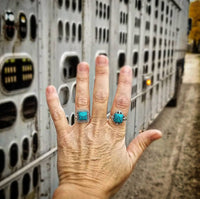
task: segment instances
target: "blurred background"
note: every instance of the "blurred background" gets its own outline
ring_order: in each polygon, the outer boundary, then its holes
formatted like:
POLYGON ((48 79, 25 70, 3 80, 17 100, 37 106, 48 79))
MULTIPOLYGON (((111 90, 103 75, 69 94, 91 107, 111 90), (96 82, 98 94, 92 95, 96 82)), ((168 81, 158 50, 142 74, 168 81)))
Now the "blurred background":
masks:
POLYGON ((185 61, 185 69, 177 108, 167 107, 149 128, 159 128, 163 133, 163 138, 149 147, 138 163, 134 172, 122 189, 114 198, 139 199, 200 199, 200 53, 200 0, 190 0, 188 27, 188 48, 185 61))
POLYGON ((191 20, 189 24, 191 27, 192 28, 189 35, 188 40, 188 48, 189 52, 196 53, 200 53, 200 1, 198 0, 194 0, 192 1, 191 1, 189 9, 189 19, 191 19, 191 20))

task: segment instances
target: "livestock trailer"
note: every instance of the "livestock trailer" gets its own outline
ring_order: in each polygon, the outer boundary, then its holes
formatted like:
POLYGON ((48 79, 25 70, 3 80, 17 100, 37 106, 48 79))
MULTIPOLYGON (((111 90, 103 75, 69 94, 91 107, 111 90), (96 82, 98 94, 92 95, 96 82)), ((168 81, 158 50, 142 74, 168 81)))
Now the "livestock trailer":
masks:
POLYGON ((187 24, 189 1, 185 0, 0 0, 0 7, 0 195, 0 199, 37 198, 50 198, 58 183, 56 164, 56 133, 47 106, 45 96, 45 88, 50 84, 55 85, 58 91, 60 100, 69 122, 73 126, 75 119, 75 106, 76 74, 77 64, 83 60, 88 62, 90 66, 90 83, 91 97, 93 87, 95 71, 95 57, 100 54, 108 55, 110 62, 110 94, 108 108, 108 117, 116 90, 120 68, 127 63, 132 67, 133 75, 131 103, 127 124, 126 135, 126 145, 137 135, 140 130, 146 129, 169 102, 175 105, 177 96, 177 92, 183 71, 184 59, 187 40, 187 24))

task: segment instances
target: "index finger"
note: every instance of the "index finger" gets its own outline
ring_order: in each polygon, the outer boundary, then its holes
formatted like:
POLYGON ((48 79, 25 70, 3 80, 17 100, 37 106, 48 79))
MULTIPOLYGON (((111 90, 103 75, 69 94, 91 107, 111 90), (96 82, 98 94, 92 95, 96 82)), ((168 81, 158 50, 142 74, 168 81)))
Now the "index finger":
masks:
POLYGON ((50 112, 52 118, 57 132, 58 133, 65 131, 67 126, 68 126, 68 122, 66 118, 65 113, 61 106, 58 95, 54 86, 48 86, 46 89, 46 96, 47 102, 50 112))

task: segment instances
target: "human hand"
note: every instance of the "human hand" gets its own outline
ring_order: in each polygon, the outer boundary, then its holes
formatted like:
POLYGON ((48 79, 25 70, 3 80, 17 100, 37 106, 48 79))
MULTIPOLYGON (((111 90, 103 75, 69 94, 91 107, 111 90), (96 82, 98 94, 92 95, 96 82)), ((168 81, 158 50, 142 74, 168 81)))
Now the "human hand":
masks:
MULTIPOLYGON (((161 132, 157 130, 150 130, 139 134, 126 148, 125 141, 125 122, 117 125, 111 118, 107 119, 107 108, 109 93, 109 70, 107 57, 101 55, 96 58, 96 66, 95 81, 93 95, 93 102, 92 115, 88 123, 78 123, 77 120, 73 126, 69 126, 64 112, 60 104, 56 89, 52 86, 47 87, 46 92, 46 96, 49 109, 57 131, 58 158, 57 162, 59 181, 59 186, 54 193, 54 199, 70 198, 68 199, 77 198, 95 198, 102 199, 107 198, 116 193, 131 173, 138 159, 149 144, 153 141, 161 137, 161 132)), ((119 83, 111 111, 111 115, 120 110, 126 117, 128 114, 131 95, 132 71, 129 66, 124 66, 120 71, 119 83)), ((78 65, 76 91, 75 107, 76 111, 81 110, 90 110, 89 85, 89 67, 87 63, 83 62, 78 65)))

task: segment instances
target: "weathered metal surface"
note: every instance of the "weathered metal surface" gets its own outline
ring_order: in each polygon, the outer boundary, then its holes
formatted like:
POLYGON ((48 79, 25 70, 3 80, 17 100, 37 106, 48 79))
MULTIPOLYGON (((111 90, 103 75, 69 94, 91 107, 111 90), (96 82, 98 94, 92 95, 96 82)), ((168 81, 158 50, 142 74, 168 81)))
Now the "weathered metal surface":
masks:
POLYGON ((132 96, 130 109, 127 124, 126 143, 128 144, 133 137, 137 135, 139 131, 147 127, 155 118, 171 98, 174 92, 176 61, 183 58, 186 43, 188 6, 189 2, 185 0, 180 2, 176 1, 179 6, 175 5, 173 1, 148 1, 132 0, 128 1, 100 0, 95 1, 87 0, 31 0, 14 1, 8 0, 2 0, 0 10, 0 73, 1 77, 0 92, 0 104, 11 101, 16 106, 17 114, 13 110, 1 111, 0 118, 2 122, 8 122, 9 127, 0 127, 0 180, 0 198, 9 198, 12 194, 32 198, 50 198, 58 182, 57 176, 55 151, 56 143, 56 137, 55 130, 49 115, 45 97, 45 88, 50 84, 55 85, 59 93, 60 99, 70 124, 73 125, 74 119, 74 104, 76 84, 76 66, 79 61, 83 60, 88 62, 90 66, 90 93, 92 97, 95 69, 95 57, 99 54, 106 54, 110 61, 110 95, 108 109, 109 114, 117 86, 117 80, 120 67, 126 64, 131 65, 133 72, 132 96), (14 66, 21 69, 20 77, 26 81, 33 77, 29 88, 5 91, 4 84, 17 84, 14 66), (30 59, 33 63, 34 75, 31 77, 30 67, 15 60, 19 56, 30 59), (12 58, 4 75, 2 69, 6 57, 12 58), (147 86, 143 83, 150 77, 153 85, 147 86), (39 179, 37 184, 33 184, 34 174, 39 179), (36 97, 37 103, 32 102, 30 96, 36 97), (34 172, 34 168, 38 168, 38 173, 34 172), (11 34, 14 29, 14 35, 11 34), (14 18, 14 26, 12 22, 14 18))

